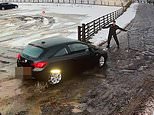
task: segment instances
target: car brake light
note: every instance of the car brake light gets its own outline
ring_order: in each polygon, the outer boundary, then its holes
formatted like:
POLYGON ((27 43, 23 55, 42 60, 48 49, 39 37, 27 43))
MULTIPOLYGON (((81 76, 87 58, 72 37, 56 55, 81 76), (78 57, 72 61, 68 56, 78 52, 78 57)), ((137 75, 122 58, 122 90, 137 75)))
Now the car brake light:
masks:
POLYGON ((47 62, 37 62, 33 64, 32 65, 36 68, 44 68, 47 64, 47 62))
POLYGON ((17 59, 19 59, 20 61, 21 57, 21 54, 19 54, 21 53, 17 54, 17 59))

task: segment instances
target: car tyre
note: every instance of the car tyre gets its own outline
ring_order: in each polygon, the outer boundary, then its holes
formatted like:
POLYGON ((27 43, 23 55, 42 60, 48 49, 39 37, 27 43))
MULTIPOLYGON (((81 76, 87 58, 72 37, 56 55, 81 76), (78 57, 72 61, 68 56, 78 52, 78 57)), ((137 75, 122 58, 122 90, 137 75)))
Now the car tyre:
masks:
POLYGON ((49 78, 48 82, 50 85, 54 85, 59 83, 62 79, 62 74, 60 73, 52 73, 49 75, 49 78))
POLYGON ((3 8, 2 6, 2 10, 5 10, 4 6, 3 8))
POLYGON ((19 8, 17 7, 19 6, 15 6, 15 9, 19 8))
POLYGON ((102 68, 106 63, 106 57, 102 55, 101 55, 99 59, 99 63, 97 64, 99 64, 99 68, 102 68))

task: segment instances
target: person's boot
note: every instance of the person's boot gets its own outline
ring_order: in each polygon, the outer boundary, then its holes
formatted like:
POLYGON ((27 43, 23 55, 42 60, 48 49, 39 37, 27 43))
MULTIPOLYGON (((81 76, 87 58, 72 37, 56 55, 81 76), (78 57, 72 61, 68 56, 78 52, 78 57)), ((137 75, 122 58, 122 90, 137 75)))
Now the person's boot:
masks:
POLYGON ((117 48, 119 49, 120 47, 118 44, 117 48))

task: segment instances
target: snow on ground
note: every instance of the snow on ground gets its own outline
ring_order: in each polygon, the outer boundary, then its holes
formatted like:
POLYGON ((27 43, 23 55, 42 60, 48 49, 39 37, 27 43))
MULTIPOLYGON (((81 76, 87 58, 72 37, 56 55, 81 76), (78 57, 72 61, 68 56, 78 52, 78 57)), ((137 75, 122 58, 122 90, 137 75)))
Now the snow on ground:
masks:
POLYGON ((67 14, 73 14, 86 15, 90 18, 87 18, 81 22, 85 22, 92 21, 90 20, 98 17, 101 15, 103 15, 111 12, 115 10, 119 9, 119 7, 101 6, 91 5, 73 4, 59 4, 43 3, 24 3, 24 4, 22 3, 17 4, 19 5, 19 9, 23 11, 16 14, 27 15, 27 14, 30 15, 34 15, 39 14, 42 12, 40 11, 45 11, 45 13, 50 13, 67 14), (28 12, 29 11, 31 12, 28 12))
MULTIPOLYGON (((121 28, 125 28, 132 20, 132 18, 133 20, 136 14, 136 11, 138 7, 138 3, 133 3, 127 10, 127 11, 123 13, 124 14, 120 16, 116 21, 117 25, 121 27, 121 28)), ((99 31, 97 35, 96 33, 95 37, 94 35, 90 41, 94 43, 94 45, 98 45, 106 41, 108 37, 108 33, 109 29, 104 29, 100 31, 99 31)))
POLYGON ((18 3, 19 7, 18 9, 9 10, 3 11, 0 12, 0 45, 4 45, 8 47, 22 47, 28 44, 29 42, 50 37, 59 36, 67 37, 71 35, 73 35, 72 37, 73 39, 77 39, 77 27, 83 23, 86 23, 95 19, 99 17, 114 11, 120 9, 120 7, 102 6, 91 5, 73 4, 62 4, 42 3, 18 3), (42 12, 44 11, 45 13, 42 12))
MULTIPOLYGON (((94 5, 70 4, 63 4, 41 3, 18 3, 19 7, 18 9, 2 11, 0 13, 0 45, 4 45, 8 47, 18 47, 22 48, 30 42, 40 39, 59 36, 73 38, 73 39, 77 39, 77 27, 83 23, 86 23, 91 21, 99 17, 119 9, 122 7, 100 6, 94 5), (41 13, 44 11, 46 13, 41 13)), ((120 27, 124 27, 135 17, 136 11, 138 4, 134 3, 127 10, 124 14, 117 19, 117 23, 120 27)), ((96 46, 107 39, 108 29, 104 29, 101 31, 97 33, 91 40, 96 46)))

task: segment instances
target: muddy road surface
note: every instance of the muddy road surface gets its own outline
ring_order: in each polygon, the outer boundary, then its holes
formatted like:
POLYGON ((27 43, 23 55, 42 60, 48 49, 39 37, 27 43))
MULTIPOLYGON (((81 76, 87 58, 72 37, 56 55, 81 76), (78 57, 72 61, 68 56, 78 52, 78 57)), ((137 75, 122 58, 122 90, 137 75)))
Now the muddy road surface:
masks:
POLYGON ((102 83, 91 90, 85 97, 81 102, 86 106, 84 110, 88 111, 88 114, 95 115, 142 115, 154 115, 154 20, 154 8, 152 5, 144 4, 140 4, 135 18, 127 28, 128 32, 126 33, 122 32, 119 36, 120 44, 121 44, 120 49, 117 49, 114 42, 110 49, 108 51, 109 57, 106 69, 106 78, 102 79, 102 83))
MULTIPOLYGON (((11 76, 10 68, 15 66, 15 59, 11 55, 6 58, 2 49, 1 51, 3 55, 0 56, 1 60, 2 67, 0 71, 1 75, 0 84, 0 112, 5 115, 72 115, 140 115, 138 114, 147 115, 154 115, 154 48, 154 8, 152 5, 144 4, 140 4, 135 18, 127 28, 130 31, 126 32, 122 32, 118 35, 120 42, 120 49, 117 49, 114 40, 110 49, 108 49, 108 57, 107 65, 102 69, 94 69, 90 71, 80 75, 75 75, 66 81, 62 83, 55 86, 49 86, 42 82, 34 81, 31 80, 27 81, 18 78, 18 79, 11 76), (8 63, 11 59, 12 63, 8 63), (5 57, 7 60, 3 61, 5 57)), ((15 49, 11 50, 14 54, 15 49)), ((104 48, 106 44, 101 47, 104 48)), ((7 51, 11 51, 8 48, 7 51)))

